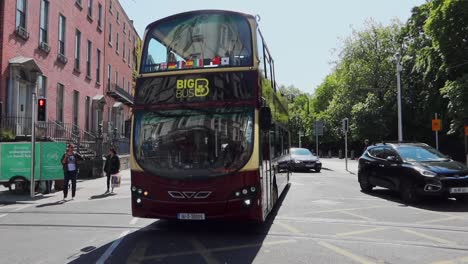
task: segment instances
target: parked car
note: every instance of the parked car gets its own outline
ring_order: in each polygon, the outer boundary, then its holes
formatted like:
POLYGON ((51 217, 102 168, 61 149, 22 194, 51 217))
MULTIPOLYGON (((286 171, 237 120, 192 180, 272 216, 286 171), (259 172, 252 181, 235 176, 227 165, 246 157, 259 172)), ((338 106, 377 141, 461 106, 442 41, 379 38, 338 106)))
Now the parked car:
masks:
POLYGON ((316 172, 320 172, 322 165, 320 159, 312 154, 311 151, 305 148, 291 148, 289 154, 287 155, 281 160, 278 163, 279 168, 287 168, 292 171, 302 170, 302 171, 314 169, 316 172))
POLYGON ((415 202, 424 196, 455 197, 457 200, 468 201, 468 167, 458 162, 453 160, 426 144, 420 143, 385 143, 369 146, 359 159, 358 179, 362 192, 371 192, 374 186, 378 186, 398 191, 404 201, 410 203, 415 202))

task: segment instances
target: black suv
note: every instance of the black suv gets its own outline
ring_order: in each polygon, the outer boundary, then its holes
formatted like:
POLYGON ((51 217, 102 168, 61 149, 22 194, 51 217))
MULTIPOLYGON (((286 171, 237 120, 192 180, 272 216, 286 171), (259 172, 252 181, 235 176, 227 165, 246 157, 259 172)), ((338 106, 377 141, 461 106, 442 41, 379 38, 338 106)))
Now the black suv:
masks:
POLYGON ((426 144, 420 143, 383 143, 368 147, 359 160, 358 178, 362 192, 371 192, 373 187, 378 186, 387 188, 393 190, 399 191, 402 199, 407 203, 416 202, 422 196, 427 196, 432 195, 446 197, 454 197, 458 200, 468 201, 468 167, 458 162, 452 160, 426 144))

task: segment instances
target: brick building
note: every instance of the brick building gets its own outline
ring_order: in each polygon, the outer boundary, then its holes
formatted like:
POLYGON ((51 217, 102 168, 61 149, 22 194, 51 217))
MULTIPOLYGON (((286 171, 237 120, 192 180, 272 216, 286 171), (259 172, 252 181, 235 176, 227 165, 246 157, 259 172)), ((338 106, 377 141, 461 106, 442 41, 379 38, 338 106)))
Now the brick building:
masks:
POLYGON ((117 128, 118 135, 125 135, 125 122, 130 116, 130 107, 133 102, 132 95, 132 76, 135 65, 134 44, 139 38, 132 24, 117 0, 69 0, 63 1, 41 0, 0 0, 0 112, 5 117, 15 117, 15 134, 25 135, 30 133, 30 122, 32 107, 32 93, 37 86, 37 97, 47 98, 47 121, 67 125, 92 133, 96 132, 99 124, 103 123, 105 135, 117 128), (109 34, 113 38, 109 42, 109 34))

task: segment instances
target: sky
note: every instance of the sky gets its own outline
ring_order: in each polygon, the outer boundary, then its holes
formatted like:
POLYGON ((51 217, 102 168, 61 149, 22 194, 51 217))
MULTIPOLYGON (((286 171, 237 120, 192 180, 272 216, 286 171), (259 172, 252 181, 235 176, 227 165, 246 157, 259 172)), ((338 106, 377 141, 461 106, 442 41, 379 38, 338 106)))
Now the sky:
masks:
POLYGON ((147 0, 119 0, 129 17, 134 21, 134 26, 142 39, 146 25, 152 22, 171 15, 187 11, 203 9, 219 9, 237 11, 254 15, 259 15, 261 19, 259 23, 261 30, 275 63, 275 76, 278 84, 288 86, 292 85, 307 93, 312 93, 332 71, 342 46, 343 40, 352 35, 353 29, 358 30, 363 29, 366 20, 371 19, 384 25, 389 25, 394 18, 404 23, 410 17, 412 7, 422 5, 427 0, 291 0, 283 1, 261 0, 175 0, 169 1, 147 0))

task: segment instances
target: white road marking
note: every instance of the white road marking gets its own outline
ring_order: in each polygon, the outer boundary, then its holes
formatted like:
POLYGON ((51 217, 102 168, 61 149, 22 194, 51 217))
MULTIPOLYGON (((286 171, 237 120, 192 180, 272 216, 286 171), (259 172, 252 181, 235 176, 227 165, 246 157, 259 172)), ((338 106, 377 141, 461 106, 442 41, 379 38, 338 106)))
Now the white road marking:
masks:
POLYGON ((121 242, 126 235, 131 231, 129 230, 125 230, 127 231, 122 232, 117 240, 115 240, 112 244, 105 252, 96 263, 97 264, 104 264, 112 253, 117 247, 121 242))
POLYGON ((425 234, 417 232, 413 230, 403 229, 402 231, 427 239, 437 242, 441 244, 456 245, 456 243, 452 241, 450 241, 443 239, 432 236, 425 234))
POLYGON ((9 214, 2 214, 1 216, 0 214, 0 218, 7 216, 9 214))
POLYGON ((385 227, 381 227, 379 228, 375 228, 360 230, 352 231, 348 232, 338 233, 335 235, 340 236, 349 236, 361 234, 369 233, 386 230, 390 228, 385 227))

